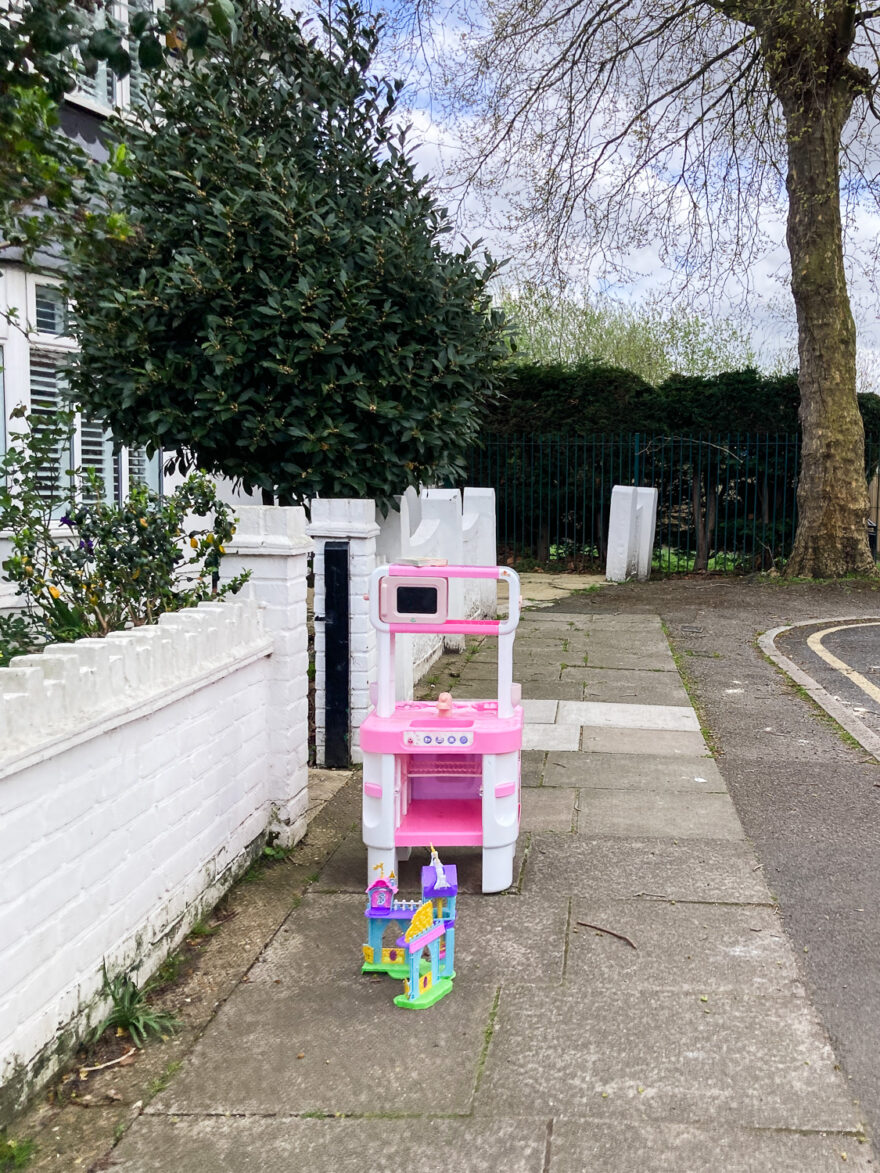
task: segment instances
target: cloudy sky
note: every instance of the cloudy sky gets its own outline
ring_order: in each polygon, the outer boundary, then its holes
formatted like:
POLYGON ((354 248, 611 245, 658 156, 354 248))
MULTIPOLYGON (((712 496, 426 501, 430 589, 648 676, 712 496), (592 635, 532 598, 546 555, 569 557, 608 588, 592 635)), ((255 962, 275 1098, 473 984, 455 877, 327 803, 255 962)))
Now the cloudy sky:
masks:
MULTIPOLYGON (((456 42, 461 29, 452 21, 435 29, 432 40, 422 40, 419 50, 407 61, 388 49, 381 65, 390 73, 407 79, 407 114, 412 123, 417 165, 436 180, 444 201, 455 214, 460 233, 468 239, 483 238, 495 256, 513 258, 507 274, 515 277, 521 242, 515 230, 503 226, 510 209, 503 186, 496 190, 487 207, 472 193, 461 194, 455 187, 462 149, 455 123, 444 115, 442 102, 432 93, 431 83, 442 73, 437 60, 445 47, 456 42)), ((788 262, 783 218, 766 215, 761 223, 768 243, 738 281, 731 281, 725 290, 715 285, 711 299, 705 297, 696 305, 705 316, 732 317, 750 327, 756 350, 771 366, 780 354, 795 356, 794 312, 788 285, 788 262)), ((880 318, 876 294, 865 272, 865 263, 880 239, 880 217, 872 202, 865 200, 850 226, 847 244, 851 294, 858 327, 862 369, 880 391, 880 318), (876 367, 877 379, 870 377, 876 367)), ((639 277, 625 285, 596 270, 585 274, 574 261, 567 270, 569 280, 592 296, 607 292, 625 302, 660 296, 677 275, 662 264, 657 249, 648 244, 626 258, 639 277)), ((374 0, 373 10, 388 6, 388 0, 374 0)))

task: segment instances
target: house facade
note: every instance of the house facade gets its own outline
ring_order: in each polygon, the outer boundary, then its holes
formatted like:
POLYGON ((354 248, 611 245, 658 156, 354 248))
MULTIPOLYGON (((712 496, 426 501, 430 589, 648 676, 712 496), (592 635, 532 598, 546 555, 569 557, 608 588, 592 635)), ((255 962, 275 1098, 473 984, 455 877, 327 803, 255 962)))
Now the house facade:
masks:
MULTIPOLYGON (((64 379, 62 368, 77 348, 70 332, 71 311, 63 295, 59 257, 40 253, 31 264, 25 264, 19 251, 10 248, 0 252, 0 455, 23 425, 11 415, 22 404, 32 415, 52 415, 64 405, 64 379)), ((128 109, 141 97, 142 77, 136 65, 131 75, 121 80, 102 62, 94 78, 82 75, 79 88, 66 97, 60 113, 63 133, 97 160, 107 155, 100 130, 111 111, 128 109)), ((161 487, 161 463, 157 455, 149 460, 143 450, 124 449, 114 454, 112 439, 101 422, 78 416, 69 449, 63 455, 63 464, 70 468, 92 467, 100 477, 106 499, 124 499, 133 483, 145 483, 157 490, 161 487)), ((11 585, 0 582, 0 608, 15 604, 11 585)), ((121 22, 138 4, 115 3, 114 14, 121 22)), ((4 554, 4 542, 0 535, 0 559, 4 554)))

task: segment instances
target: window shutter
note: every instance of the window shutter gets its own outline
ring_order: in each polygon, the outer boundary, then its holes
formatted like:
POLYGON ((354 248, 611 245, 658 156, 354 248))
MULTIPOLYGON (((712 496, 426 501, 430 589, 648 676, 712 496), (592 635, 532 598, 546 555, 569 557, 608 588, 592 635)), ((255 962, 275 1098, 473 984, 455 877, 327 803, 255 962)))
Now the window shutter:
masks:
MULTIPOLYGON (((129 105, 134 106, 142 102, 144 97, 144 90, 147 80, 138 60, 138 43, 136 39, 129 37, 129 51, 131 58, 131 71, 129 75, 129 105)), ((138 12, 153 12, 153 7, 150 0, 128 0, 126 7, 126 24, 129 25, 134 14, 138 12)))
MULTIPOLYGON (((53 358, 32 352, 30 358, 30 383, 31 413, 35 420, 35 428, 39 428, 41 418, 48 419, 58 413, 62 406, 63 379, 53 358)), ((46 502, 66 495, 70 485, 70 478, 64 474, 72 468, 72 438, 59 443, 55 459, 40 470, 37 484, 40 494, 46 502)))
POLYGON ((112 439, 101 422, 83 418, 81 422, 81 468, 93 469, 101 482, 101 492, 97 495, 84 479, 82 488, 83 500, 90 503, 99 500, 111 501, 114 497, 116 481, 112 439))
POLYGON ((157 453, 151 458, 147 458, 146 451, 142 448, 130 448, 128 452, 129 468, 129 491, 137 485, 145 485, 155 492, 159 493, 159 454, 157 453))

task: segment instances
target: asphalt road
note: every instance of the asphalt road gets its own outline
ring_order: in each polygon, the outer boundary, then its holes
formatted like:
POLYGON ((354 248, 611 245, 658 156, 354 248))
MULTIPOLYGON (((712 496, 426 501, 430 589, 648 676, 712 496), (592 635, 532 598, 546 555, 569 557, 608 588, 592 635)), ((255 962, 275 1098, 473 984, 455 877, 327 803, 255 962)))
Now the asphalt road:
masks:
POLYGON ((779 635, 775 641, 776 647, 824 688, 828 693, 876 734, 880 735, 880 618, 873 620, 832 620, 816 624, 798 625, 779 635))
MULTIPOLYGON (((880 622, 880 591, 875 584, 791 585, 779 581, 690 578, 604 588, 596 594, 571 598, 556 609, 570 611, 651 612, 660 614, 748 836, 752 840, 798 957, 802 978, 819 1012, 876 1144, 880 1138, 880 762, 849 740, 757 647, 758 634, 773 628, 819 617, 860 616, 880 622)), ((797 629, 784 650, 817 674, 826 688, 880 727, 880 704, 807 645, 815 628, 797 629)), ((880 625, 827 633, 821 641, 832 655, 880 685, 880 625)))

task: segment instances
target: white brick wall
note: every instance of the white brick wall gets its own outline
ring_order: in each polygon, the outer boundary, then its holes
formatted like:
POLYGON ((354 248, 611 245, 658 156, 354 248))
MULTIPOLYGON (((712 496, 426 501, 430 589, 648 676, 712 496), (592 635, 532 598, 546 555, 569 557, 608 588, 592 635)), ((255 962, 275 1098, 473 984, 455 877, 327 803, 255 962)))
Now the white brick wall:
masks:
POLYGON ((232 575, 249 569, 252 577, 245 589, 245 595, 259 600, 266 629, 273 637, 272 690, 273 718, 270 728, 271 797, 275 811, 273 830, 282 844, 288 846, 297 841, 305 831, 308 802, 308 644, 306 576, 313 544, 306 534, 305 511, 299 507, 238 506, 237 531, 223 564, 225 574, 232 575))
POLYGON ((137 981, 144 981, 249 861, 256 845, 270 828, 286 843, 303 834, 307 804, 307 652, 305 569, 310 542, 304 536, 302 511, 249 507, 243 513, 233 557, 256 571, 247 591, 255 598, 211 604, 164 617, 158 626, 47 649, 44 655, 20 658, 0 673, 0 836, 3 846, 0 897, 0 1105, 8 1106, 57 1069, 75 1037, 100 1017, 101 962, 113 973, 139 963, 137 981))

